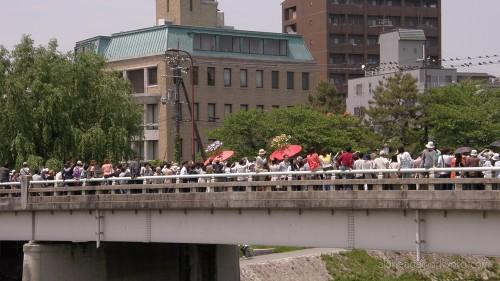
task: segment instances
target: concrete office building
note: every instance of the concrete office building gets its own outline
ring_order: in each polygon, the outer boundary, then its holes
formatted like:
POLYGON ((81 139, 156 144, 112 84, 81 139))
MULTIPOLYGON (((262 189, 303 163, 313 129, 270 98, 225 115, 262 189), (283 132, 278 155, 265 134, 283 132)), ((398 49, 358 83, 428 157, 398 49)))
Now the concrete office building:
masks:
POLYGON ((193 57, 194 63, 193 76, 184 73, 183 77, 191 97, 190 84, 194 82, 194 115, 200 134, 201 142, 192 138, 191 116, 183 92, 179 93, 181 108, 180 117, 181 159, 186 160, 191 159, 193 145, 197 152, 209 143, 208 132, 222 125, 225 117, 236 112, 255 109, 263 111, 268 111, 277 108, 304 104, 315 84, 312 73, 315 67, 315 63, 301 36, 285 34, 236 30, 224 27, 215 1, 197 0, 190 1, 176 0, 157 0, 157 20, 160 24, 153 27, 114 34, 110 36, 101 36, 81 41, 76 44, 76 50, 92 50, 104 56, 108 62, 108 69, 123 72, 124 77, 130 80, 137 103, 144 105, 144 137, 136 141, 133 146, 137 154, 143 159, 174 160, 177 107, 170 102, 168 92, 175 89, 171 71, 165 60, 165 52, 173 47, 189 52, 193 57), (201 16, 191 16, 202 14, 205 19, 201 20, 201 16))
POLYGON ((437 66, 429 66, 423 67, 423 50, 426 43, 426 38, 423 30, 399 29, 394 31, 381 34, 379 42, 380 46, 381 67, 373 71, 366 69, 366 77, 351 79, 348 81, 347 112, 357 116, 362 116, 364 108, 369 108, 369 101, 373 99, 373 94, 375 90, 384 79, 391 76, 400 71, 412 75, 417 81, 417 86, 420 91, 433 88, 445 86, 456 83, 460 77, 464 77, 466 74, 459 75, 456 69, 448 68, 444 68, 437 66))
POLYGON ((378 36, 384 32, 399 28, 422 29, 427 37, 426 46, 426 55, 438 63, 441 56, 441 0, 300 0, 286 0, 282 2, 283 20, 283 32, 303 35, 307 44, 318 64, 317 74, 319 79, 329 81, 335 85, 340 93, 347 94, 347 81, 350 79, 364 77, 361 65, 378 65, 380 61, 380 54, 378 42, 378 36))

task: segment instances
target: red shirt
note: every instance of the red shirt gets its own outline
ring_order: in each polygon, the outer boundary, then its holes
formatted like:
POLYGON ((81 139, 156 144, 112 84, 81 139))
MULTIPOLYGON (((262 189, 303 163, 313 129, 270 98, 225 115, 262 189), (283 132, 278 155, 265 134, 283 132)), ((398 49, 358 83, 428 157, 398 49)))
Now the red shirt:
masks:
POLYGON ((315 171, 319 168, 321 167, 321 162, 319 157, 317 153, 314 153, 307 156, 307 160, 309 167, 310 171, 315 171))
POLYGON ((353 153, 349 152, 346 152, 342 153, 338 160, 340 164, 341 165, 349 169, 352 169, 353 167, 353 153))

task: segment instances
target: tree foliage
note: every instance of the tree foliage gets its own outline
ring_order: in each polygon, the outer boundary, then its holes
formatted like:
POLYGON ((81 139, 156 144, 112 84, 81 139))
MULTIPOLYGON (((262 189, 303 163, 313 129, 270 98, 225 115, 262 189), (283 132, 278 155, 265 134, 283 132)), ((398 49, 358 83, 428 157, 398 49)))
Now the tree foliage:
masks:
POLYGON ((385 78, 374 91, 373 96, 373 100, 370 101, 370 105, 366 112, 369 124, 374 130, 384 136, 384 141, 395 146, 400 144, 407 145, 420 141, 423 134, 420 117, 422 113, 422 107, 419 101, 419 92, 417 88, 416 79, 409 74, 396 73, 394 76, 385 78))
POLYGON ((85 161, 94 158, 100 161, 107 157, 118 160, 131 154, 130 140, 141 133, 142 110, 132 100, 129 83, 114 73, 104 70, 105 64, 104 59, 92 53, 64 54, 57 51, 57 41, 52 41, 46 46, 35 47, 32 39, 26 35, 17 46, 10 52, 0 47, 0 117, 0 160, 20 163, 30 156, 36 156, 46 159, 52 158, 61 159, 80 158, 85 161))
POLYGON ((345 97, 337 92, 335 86, 325 81, 320 81, 317 86, 314 94, 308 97, 308 106, 313 109, 320 112, 325 113, 332 113, 341 114, 345 113, 346 107, 345 101, 345 97))
POLYGON ((496 89, 483 89, 478 85, 471 83, 462 83, 464 84, 452 85, 447 87, 434 89, 423 98, 423 102, 425 111, 425 120, 429 127, 430 136, 438 142, 440 146, 445 146, 454 147, 459 146, 488 147, 490 143, 500 139, 500 90, 496 89))
POLYGON ((292 136, 292 143, 303 145, 304 152, 313 149, 318 150, 339 151, 350 145, 356 150, 366 151, 375 147, 378 143, 377 137, 362 125, 360 120, 349 116, 326 114, 302 107, 293 107, 295 108, 278 109, 268 112, 251 111, 234 114, 226 119, 223 127, 210 132, 211 137, 221 140, 226 148, 235 150, 239 156, 254 156, 261 147, 270 150, 269 146, 273 137, 283 134, 292 136))

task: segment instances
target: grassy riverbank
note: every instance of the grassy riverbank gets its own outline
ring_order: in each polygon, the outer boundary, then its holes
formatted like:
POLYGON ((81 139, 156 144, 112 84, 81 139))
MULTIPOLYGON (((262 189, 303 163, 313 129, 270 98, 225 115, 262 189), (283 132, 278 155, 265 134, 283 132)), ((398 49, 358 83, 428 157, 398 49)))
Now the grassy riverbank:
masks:
POLYGON ((324 255, 322 258, 333 281, 423 281, 446 280, 452 281, 459 280, 500 280, 500 269, 499 260, 495 258, 489 258, 469 256, 466 257, 460 256, 424 255, 422 261, 417 263, 411 253, 389 252, 370 252, 356 250, 335 255, 324 255))

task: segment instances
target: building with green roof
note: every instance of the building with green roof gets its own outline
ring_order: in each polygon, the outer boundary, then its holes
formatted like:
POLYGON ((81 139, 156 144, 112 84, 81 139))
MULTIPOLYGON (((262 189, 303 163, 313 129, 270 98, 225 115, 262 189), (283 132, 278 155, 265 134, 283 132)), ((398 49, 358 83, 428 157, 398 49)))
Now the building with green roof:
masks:
POLYGON ((91 51, 100 54, 107 60, 109 69, 119 71, 131 82, 133 93, 138 103, 144 105, 144 136, 132 144, 138 156, 146 160, 175 160, 175 145, 178 140, 182 160, 192 159, 193 151, 199 151, 211 141, 207 136, 209 131, 222 125, 225 117, 243 110, 250 110, 254 109, 264 111, 304 104, 315 85, 314 76, 315 62, 301 36, 277 33, 246 31, 223 27, 199 27, 168 24, 113 34, 109 36, 100 36, 76 42, 76 52, 91 51), (193 59, 193 68, 181 73, 186 86, 186 93, 181 88, 177 95, 172 69, 166 61, 166 52, 172 49, 178 49, 189 53, 193 59), (199 138, 193 134, 191 112, 191 107, 199 133, 199 138), (178 120, 180 139, 176 137, 178 120))

